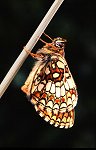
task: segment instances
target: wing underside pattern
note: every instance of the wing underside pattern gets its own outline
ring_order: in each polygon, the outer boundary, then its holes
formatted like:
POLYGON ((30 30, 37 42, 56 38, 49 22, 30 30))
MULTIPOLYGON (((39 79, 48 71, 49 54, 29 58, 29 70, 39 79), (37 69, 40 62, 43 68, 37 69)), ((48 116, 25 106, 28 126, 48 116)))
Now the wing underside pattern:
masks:
POLYGON ((77 92, 76 86, 66 61, 64 57, 52 55, 50 61, 49 61, 42 63, 38 63, 38 67, 35 66, 29 76, 25 83, 26 89, 25 94, 26 92, 29 97, 30 95, 30 100, 32 104, 33 104, 37 112, 38 110, 39 115, 44 118, 44 120, 52 124, 56 127, 64 128, 68 128, 72 127, 74 123, 75 113, 74 107, 76 106, 78 97, 77 92), (34 73, 33 75, 33 71, 34 69, 34 73))

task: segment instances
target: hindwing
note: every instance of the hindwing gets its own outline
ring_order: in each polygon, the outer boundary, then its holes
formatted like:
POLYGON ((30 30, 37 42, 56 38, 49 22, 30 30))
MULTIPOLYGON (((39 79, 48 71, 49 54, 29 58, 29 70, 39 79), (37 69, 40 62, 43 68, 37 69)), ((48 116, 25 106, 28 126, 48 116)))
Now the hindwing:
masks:
POLYGON ((38 111, 40 116, 44 118, 44 120, 52 124, 56 127, 65 128, 69 128, 73 126, 74 122, 74 115, 75 117, 74 107, 76 106, 78 97, 77 92, 76 86, 73 78, 70 71, 66 61, 65 58, 62 57, 58 55, 59 56, 55 55, 49 57, 51 58, 45 61, 38 61, 35 65, 26 81, 24 86, 26 87, 26 91, 25 91, 29 97, 32 104, 34 104, 36 111, 38 111))

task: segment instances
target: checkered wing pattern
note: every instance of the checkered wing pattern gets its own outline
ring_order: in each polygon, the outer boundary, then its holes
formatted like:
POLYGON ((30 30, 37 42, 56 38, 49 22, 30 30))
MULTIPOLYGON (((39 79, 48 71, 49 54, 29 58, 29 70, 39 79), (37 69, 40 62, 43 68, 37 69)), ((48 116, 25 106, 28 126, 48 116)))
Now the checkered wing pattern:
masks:
POLYGON ((74 122, 75 113, 74 108, 76 106, 78 97, 77 92, 76 86, 68 66, 66 61, 65 58, 59 55, 51 55, 49 60, 45 62, 41 61, 37 62, 29 75, 29 76, 26 81, 24 86, 26 87, 27 91, 28 92, 26 92, 32 104, 34 104, 34 106, 39 115, 44 118, 44 120, 52 124, 56 127, 63 128, 69 128, 73 126, 74 122))

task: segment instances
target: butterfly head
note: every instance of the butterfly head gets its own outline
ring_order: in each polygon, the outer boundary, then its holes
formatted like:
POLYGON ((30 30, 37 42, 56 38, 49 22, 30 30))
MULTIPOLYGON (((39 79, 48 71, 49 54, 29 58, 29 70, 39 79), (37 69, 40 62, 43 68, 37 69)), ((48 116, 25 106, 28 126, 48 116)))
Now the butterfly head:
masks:
POLYGON ((67 40, 60 37, 58 37, 54 39, 52 43, 56 48, 60 49, 64 49, 65 45, 65 44, 67 41, 67 40))
POLYGON ((41 50, 39 50, 39 54, 41 52, 44 54, 51 54, 55 53, 56 54, 60 54, 64 56, 65 54, 64 50, 67 40, 60 37, 55 38, 53 39, 49 37, 49 36, 44 33, 45 35, 46 36, 53 42, 49 43, 48 43, 44 41, 41 39, 40 39, 44 44, 45 42, 45 44, 41 50))

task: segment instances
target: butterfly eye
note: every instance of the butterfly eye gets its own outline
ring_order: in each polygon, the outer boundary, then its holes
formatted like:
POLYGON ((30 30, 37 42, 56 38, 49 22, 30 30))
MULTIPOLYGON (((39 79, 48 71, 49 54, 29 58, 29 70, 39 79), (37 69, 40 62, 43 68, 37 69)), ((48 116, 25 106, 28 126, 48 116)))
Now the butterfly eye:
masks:
POLYGON ((64 42, 58 41, 56 41, 56 46, 60 48, 64 48, 64 42))

